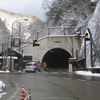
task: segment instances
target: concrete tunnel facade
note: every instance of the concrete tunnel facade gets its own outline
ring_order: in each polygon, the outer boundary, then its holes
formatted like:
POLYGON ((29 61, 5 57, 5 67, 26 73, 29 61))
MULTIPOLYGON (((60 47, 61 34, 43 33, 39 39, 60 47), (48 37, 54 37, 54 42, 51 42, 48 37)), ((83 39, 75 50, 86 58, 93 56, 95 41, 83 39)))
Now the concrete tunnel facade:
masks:
POLYGON ((55 69, 58 69, 63 68, 61 69, 65 68, 68 69, 68 61, 70 57, 71 59, 71 55, 65 50, 60 48, 55 48, 51 49, 45 53, 42 59, 42 62, 46 62, 47 63, 47 67, 53 69, 51 68, 55 69))
POLYGON ((23 50, 23 54, 26 55, 30 55, 32 56, 32 60, 35 61, 46 62, 49 69, 50 68, 56 69, 63 68, 61 69, 65 68, 68 69, 69 58, 76 58, 76 50, 80 48, 81 46, 81 45, 83 38, 80 38, 80 40, 76 40, 74 36, 73 37, 71 36, 49 36, 42 38, 38 40, 38 41, 40 45, 41 46, 35 46, 34 48, 32 44, 28 44, 21 47, 21 50, 23 50))

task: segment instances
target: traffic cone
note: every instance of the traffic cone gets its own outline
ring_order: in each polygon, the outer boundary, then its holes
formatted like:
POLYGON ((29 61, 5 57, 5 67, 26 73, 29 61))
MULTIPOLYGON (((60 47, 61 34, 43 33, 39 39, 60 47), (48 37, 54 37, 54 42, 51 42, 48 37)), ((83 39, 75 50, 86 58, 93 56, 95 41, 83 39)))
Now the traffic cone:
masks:
POLYGON ((21 100, 25 100, 25 95, 24 86, 22 86, 21 95, 21 100))
POLYGON ((31 91, 30 86, 28 91, 29 99, 27 100, 32 100, 31 95, 31 91))

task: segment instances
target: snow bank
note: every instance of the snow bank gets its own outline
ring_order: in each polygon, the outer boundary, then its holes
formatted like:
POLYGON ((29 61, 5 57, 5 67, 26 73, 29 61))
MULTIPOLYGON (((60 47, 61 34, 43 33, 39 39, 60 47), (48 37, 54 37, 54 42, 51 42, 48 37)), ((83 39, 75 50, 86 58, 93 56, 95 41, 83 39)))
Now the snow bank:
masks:
POLYGON ((3 72, 8 73, 11 72, 9 70, 3 71, 0 70, 0 73, 5 73, 3 72))
MULTIPOLYGON (((1 89, 5 88, 6 85, 3 83, 4 82, 0 80, 0 92, 4 90, 1 89)), ((0 98, 4 95, 8 93, 6 92, 2 93, 0 93, 0 98)))
POLYGON ((100 74, 96 73, 92 73, 91 71, 75 71, 75 73, 81 75, 94 76, 100 76, 100 74))
POLYGON ((2 91, 2 88, 5 88, 5 84, 0 80, 0 91, 2 91))

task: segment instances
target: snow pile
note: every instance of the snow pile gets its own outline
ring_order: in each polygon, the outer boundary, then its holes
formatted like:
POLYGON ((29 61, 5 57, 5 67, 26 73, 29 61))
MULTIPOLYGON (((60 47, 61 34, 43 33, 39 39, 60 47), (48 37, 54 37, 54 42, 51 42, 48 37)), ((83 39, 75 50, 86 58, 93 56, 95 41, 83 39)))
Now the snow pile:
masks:
POLYGON ((100 76, 100 74, 96 73, 92 73, 91 71, 75 71, 75 73, 81 75, 94 76, 100 76))
POLYGON ((8 93, 6 92, 2 93, 0 93, 0 98, 4 95, 8 93))
POLYGON ((9 73, 10 71, 9 70, 3 71, 0 70, 0 73, 5 73, 3 72, 9 73))
POLYGON ((5 88, 5 84, 1 81, 0 82, 0 91, 2 91, 2 88, 5 88))
MULTIPOLYGON (((6 85, 3 83, 4 82, 0 80, 0 92, 4 90, 1 89, 5 88, 6 85)), ((8 93, 6 92, 2 93, 0 93, 0 98, 4 95, 8 93)))

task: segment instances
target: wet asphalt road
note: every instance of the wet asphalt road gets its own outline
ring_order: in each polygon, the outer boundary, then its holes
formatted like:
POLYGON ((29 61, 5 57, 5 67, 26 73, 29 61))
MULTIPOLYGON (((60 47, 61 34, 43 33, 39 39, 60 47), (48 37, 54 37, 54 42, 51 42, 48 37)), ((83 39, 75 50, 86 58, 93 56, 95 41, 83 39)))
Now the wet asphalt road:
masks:
POLYGON ((36 73, 12 73, 8 74, 0 73, 0 78, 5 82, 7 86, 5 91, 7 91, 7 95, 4 95, 0 100, 20 100, 21 96, 21 88, 23 84, 25 89, 28 93, 28 89, 29 87, 31 88, 32 96, 32 100, 100 100, 100 79, 99 77, 83 76, 77 75, 73 73, 55 72, 41 72, 43 73, 38 72, 36 73))

